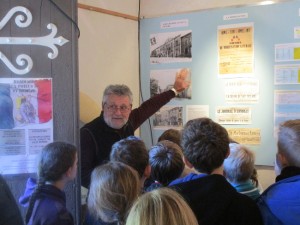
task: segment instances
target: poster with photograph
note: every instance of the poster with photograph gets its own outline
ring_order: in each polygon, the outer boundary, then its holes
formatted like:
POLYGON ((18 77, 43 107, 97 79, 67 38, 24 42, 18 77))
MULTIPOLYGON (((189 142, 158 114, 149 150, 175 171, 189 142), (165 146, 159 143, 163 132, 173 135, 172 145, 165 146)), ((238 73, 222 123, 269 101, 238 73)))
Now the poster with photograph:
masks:
POLYGON ((241 77, 246 77, 253 76, 254 66, 254 55, 253 28, 253 23, 244 23, 240 24, 235 24, 220 26, 218 28, 218 64, 219 76, 220 78, 241 77))
POLYGON ((5 174, 10 174, 31 173, 36 171, 36 167, 35 160, 42 147, 53 141, 53 118, 52 111, 53 107, 52 100, 52 79, 22 78, 0 78, 0 136, 0 173, 5 174))
MULTIPOLYGON (((184 76, 185 80, 191 83, 191 73, 190 69, 183 68, 181 69, 160 70, 154 70, 150 71, 150 93, 151 97, 152 97, 157 94, 164 92, 173 88, 174 82, 178 73, 181 71, 181 76, 184 76)), ((191 92, 192 86, 190 83, 190 86, 185 90, 178 94, 177 98, 180 98, 191 99, 191 92)))
POLYGON ((192 30, 185 30, 183 31, 164 33, 150 34, 150 63, 153 64, 169 63, 176 62, 192 62, 192 30))
POLYGON ((300 91, 292 91, 276 90, 274 93, 274 135, 276 138, 279 125, 285 121, 290 120, 299 119, 300 117, 300 91))
POLYGON ((181 106, 164 106, 158 111, 154 114, 153 123, 154 129, 164 129, 164 130, 172 128, 177 129, 181 129, 183 126, 183 107, 181 106))

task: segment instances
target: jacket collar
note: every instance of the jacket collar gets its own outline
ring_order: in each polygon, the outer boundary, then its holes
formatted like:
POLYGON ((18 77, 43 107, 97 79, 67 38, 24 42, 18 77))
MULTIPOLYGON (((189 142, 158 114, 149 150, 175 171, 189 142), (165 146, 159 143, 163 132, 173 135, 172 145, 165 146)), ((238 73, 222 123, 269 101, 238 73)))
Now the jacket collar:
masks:
POLYGON ((276 177, 276 182, 280 181, 284 179, 298 175, 300 175, 300 168, 295 166, 290 166, 283 168, 281 172, 281 174, 276 177))

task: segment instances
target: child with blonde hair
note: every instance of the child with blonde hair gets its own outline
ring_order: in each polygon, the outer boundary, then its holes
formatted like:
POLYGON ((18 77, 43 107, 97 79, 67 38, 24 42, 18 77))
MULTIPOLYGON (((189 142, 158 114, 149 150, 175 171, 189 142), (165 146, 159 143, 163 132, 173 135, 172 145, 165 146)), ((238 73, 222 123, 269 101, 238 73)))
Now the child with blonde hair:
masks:
POLYGON ((123 163, 119 162, 110 162, 108 163, 97 167, 92 171, 90 190, 88 197, 87 204, 90 215, 93 217, 93 224, 99 224, 108 223, 118 225, 124 224, 126 220, 127 214, 133 203, 138 197, 140 193, 141 189, 140 182, 138 174, 134 169, 127 165, 123 163))
POLYGON ((254 183, 251 179, 255 168, 254 165, 255 158, 253 152, 245 146, 240 144, 234 143, 229 144, 230 149, 230 153, 228 157, 224 161, 224 174, 227 179, 234 188, 239 192, 248 196, 254 200, 256 200, 260 195, 258 187, 254 183))
POLYGON ((169 188, 160 188, 143 194, 135 203, 131 209, 127 218, 126 225, 168 225, 166 224, 175 225, 198 225, 197 220, 193 212, 189 206, 185 201, 178 193, 173 190, 169 188))

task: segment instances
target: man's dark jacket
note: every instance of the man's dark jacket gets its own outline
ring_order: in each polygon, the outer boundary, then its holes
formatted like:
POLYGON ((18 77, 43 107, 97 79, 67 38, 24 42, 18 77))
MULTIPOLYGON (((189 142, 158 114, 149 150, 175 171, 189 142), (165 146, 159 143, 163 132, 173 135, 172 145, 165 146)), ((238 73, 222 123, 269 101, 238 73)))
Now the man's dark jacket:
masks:
POLYGON ((186 200, 194 212, 198 220, 199 224, 204 225, 263 225, 261 214, 255 202, 247 196, 239 193, 233 188, 223 176, 219 175, 207 175, 199 178, 174 185, 170 187, 178 191, 186 200))

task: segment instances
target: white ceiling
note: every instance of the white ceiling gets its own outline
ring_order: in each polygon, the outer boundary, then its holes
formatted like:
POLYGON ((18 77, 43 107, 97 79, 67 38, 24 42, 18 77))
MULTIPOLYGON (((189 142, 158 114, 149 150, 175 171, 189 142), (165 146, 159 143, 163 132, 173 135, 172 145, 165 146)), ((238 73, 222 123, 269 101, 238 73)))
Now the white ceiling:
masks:
MULTIPOLYGON (((205 10, 224 7, 242 6, 251 5, 256 5, 262 2, 264 0, 141 0, 141 17, 149 18, 175 14, 182 13, 205 10)), ((275 3, 287 1, 289 0, 274 0, 275 3)))
MULTIPOLYGON (((149 18, 182 13, 205 10, 224 7, 229 7, 250 5, 254 5, 259 4, 263 0, 140 0, 140 18, 149 18)), ((78 0, 78 4, 79 3, 113 11, 126 14, 133 16, 138 16, 139 6, 139 0, 78 0)), ((274 0, 274 2, 283 2, 290 1, 292 0, 274 0)))

